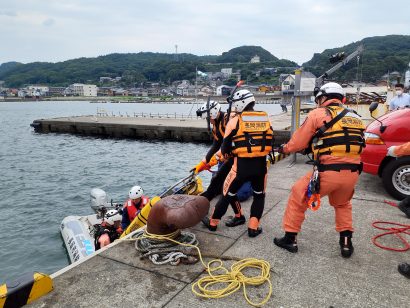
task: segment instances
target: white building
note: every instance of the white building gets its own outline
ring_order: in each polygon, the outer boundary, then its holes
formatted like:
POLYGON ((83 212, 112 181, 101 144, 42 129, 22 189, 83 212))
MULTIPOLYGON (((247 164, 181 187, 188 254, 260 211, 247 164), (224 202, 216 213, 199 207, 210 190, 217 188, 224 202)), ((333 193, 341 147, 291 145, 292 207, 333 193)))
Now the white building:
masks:
POLYGON ((27 86, 25 90, 27 96, 45 96, 49 91, 49 87, 45 86, 33 85, 29 86, 27 86))
POLYGON ((222 67, 221 72, 224 78, 229 78, 232 74, 233 71, 232 68, 223 68, 222 67))
MULTIPOLYGON (((313 93, 313 91, 315 86, 316 78, 312 73, 308 72, 302 71, 301 78, 300 90, 301 94, 313 93)), ((291 74, 289 74, 282 82, 281 87, 282 93, 288 93, 286 94, 294 93, 295 83, 295 75, 291 74)))
POLYGON ((257 55, 255 55, 255 56, 251 58, 250 63, 260 63, 260 57, 257 55))
POLYGON ((96 97, 97 95, 97 86, 95 85, 87 84, 83 84, 75 83, 77 84, 73 84, 68 87, 68 91, 65 91, 75 96, 85 96, 96 97))

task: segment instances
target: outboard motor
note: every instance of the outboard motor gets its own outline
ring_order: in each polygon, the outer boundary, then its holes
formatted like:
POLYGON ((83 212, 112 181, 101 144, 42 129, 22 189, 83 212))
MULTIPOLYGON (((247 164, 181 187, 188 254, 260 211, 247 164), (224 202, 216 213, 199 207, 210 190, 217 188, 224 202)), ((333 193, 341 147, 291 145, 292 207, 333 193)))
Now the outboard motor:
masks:
POLYGON ((108 197, 106 193, 106 192, 99 188, 93 188, 90 193, 91 201, 91 208, 96 212, 98 212, 103 207, 107 207, 109 204, 108 197))

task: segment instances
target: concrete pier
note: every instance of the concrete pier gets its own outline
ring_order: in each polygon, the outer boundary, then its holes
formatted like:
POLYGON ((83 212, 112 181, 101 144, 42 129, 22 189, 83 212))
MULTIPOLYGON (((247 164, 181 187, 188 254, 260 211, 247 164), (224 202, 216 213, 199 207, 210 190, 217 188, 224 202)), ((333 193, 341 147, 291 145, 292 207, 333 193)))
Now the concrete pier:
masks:
MULTIPOLYGON (((31 125, 37 133, 64 133, 81 135, 86 136, 94 136, 116 138, 144 139, 153 140, 170 140, 188 142, 210 142, 210 136, 208 133, 205 120, 188 118, 166 118, 144 117, 123 117, 101 116, 77 116, 73 117, 64 117, 60 118, 35 120, 31 125)), ((290 113, 271 116, 272 125, 275 132, 275 142, 280 145, 290 139, 290 135, 289 127, 291 122, 290 113)))
MULTIPOLYGON (((265 307, 409 307, 409 280, 397 272, 397 265, 402 262, 410 262, 409 254, 383 250, 373 245, 371 238, 381 232, 370 225, 376 220, 392 221, 407 225, 410 221, 398 209, 384 203, 385 199, 392 199, 385 193, 380 178, 362 173, 353 200, 353 219, 355 230, 353 241, 355 251, 351 259, 344 259, 340 256, 339 237, 334 228, 334 210, 328 203, 327 198, 323 198, 321 207, 318 212, 307 211, 305 223, 298 237, 299 253, 292 254, 275 246, 272 241, 274 236, 282 236, 281 222, 292 184, 312 167, 304 163, 306 159, 298 154, 298 163, 289 167, 290 157, 279 162, 269 169, 265 210, 261 222, 263 233, 255 238, 248 238, 246 224, 229 229, 222 221, 216 232, 210 232, 200 224, 190 230, 196 234, 202 254, 240 258, 253 257, 268 261, 271 267, 272 296, 265 307)), ((249 307, 241 290, 225 298, 208 300, 196 297, 191 290, 191 283, 204 275, 202 264, 173 266, 169 265, 156 266, 146 259, 140 259, 133 242, 124 240, 116 242, 81 263, 72 265, 54 274, 54 291, 29 306, 36 307, 207 307, 249 307)), ((260 301, 267 292, 267 286, 254 288, 248 286, 247 291, 253 300, 260 301)), ((394 236, 388 236, 381 240, 384 245, 399 247, 400 243, 394 236)), ((249 218, 250 200, 243 203, 246 218, 249 218)), ((227 261, 223 263, 228 269, 234 261, 227 261)), ((224 219, 233 212, 230 208, 224 219)), ((212 260, 206 256, 205 262, 212 260)))

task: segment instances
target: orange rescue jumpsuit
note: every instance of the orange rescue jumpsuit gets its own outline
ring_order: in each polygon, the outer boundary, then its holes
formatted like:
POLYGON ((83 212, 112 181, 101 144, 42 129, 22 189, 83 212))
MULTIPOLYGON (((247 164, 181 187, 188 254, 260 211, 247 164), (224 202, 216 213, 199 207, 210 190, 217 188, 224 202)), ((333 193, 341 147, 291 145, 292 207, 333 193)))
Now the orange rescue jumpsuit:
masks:
MULTIPOLYGON (((354 192, 354 188, 358 179, 359 171, 341 170, 339 171, 328 171, 320 172, 320 197, 328 196, 330 205, 334 207, 335 213, 336 232, 348 230, 353 231, 352 220, 352 206, 351 202, 354 192)), ((305 211, 308 209, 305 195, 308 184, 312 174, 312 170, 298 180, 293 186, 289 197, 287 207, 283 219, 283 227, 286 232, 300 232, 302 224, 305 218, 305 211)), ((283 152, 288 153, 297 152, 305 149, 309 147, 309 143, 312 137, 316 132, 324 123, 324 121, 329 122, 332 118, 326 108, 316 108, 310 112, 304 123, 295 132, 288 143, 283 148, 283 152)), ((344 157, 339 157, 328 155, 322 155, 320 158, 320 164, 360 164, 360 158, 344 157)), ((321 104, 322 107, 337 103, 342 103, 338 100, 332 99, 321 104)))

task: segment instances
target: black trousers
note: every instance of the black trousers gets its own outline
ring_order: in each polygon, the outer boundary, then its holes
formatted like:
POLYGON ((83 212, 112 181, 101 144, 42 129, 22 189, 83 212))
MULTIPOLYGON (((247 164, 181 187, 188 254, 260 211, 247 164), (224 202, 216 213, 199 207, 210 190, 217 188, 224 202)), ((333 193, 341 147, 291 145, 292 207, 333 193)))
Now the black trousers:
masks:
POLYGON ((212 219, 221 219, 225 214, 230 203, 236 215, 241 211, 241 206, 236 194, 241 187, 246 182, 250 180, 253 191, 253 201, 251 206, 250 217, 256 217, 259 221, 262 216, 264 208, 266 176, 267 170, 266 157, 248 158, 237 158, 237 172, 233 179, 224 185, 228 185, 226 194, 222 195, 216 204, 212 219))
POLYGON ((219 169, 216 173, 212 178, 210 183, 206 191, 201 194, 201 195, 205 197, 210 201, 216 196, 222 193, 222 190, 224 182, 233 165, 233 158, 229 158, 219 169))

